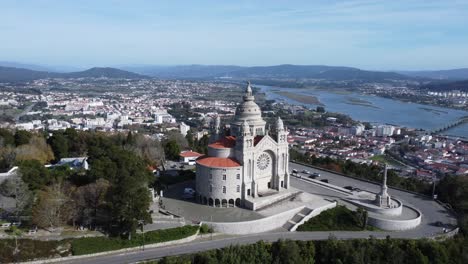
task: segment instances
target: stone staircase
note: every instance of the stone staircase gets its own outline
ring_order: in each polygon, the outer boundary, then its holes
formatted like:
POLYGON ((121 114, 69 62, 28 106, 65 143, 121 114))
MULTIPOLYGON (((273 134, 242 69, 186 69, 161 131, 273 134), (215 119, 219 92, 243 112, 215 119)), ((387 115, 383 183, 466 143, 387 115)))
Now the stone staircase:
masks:
POLYGON ((261 211, 265 209, 267 209, 276 205, 279 203, 286 201, 291 201, 293 200, 302 193, 304 193, 302 191, 298 191, 296 192, 290 192, 282 194, 282 196, 278 196, 273 199, 266 204, 260 205, 257 206, 256 211, 261 211))
POLYGON ((305 218, 313 212, 313 209, 307 208, 309 207, 304 207, 303 209, 296 214, 289 220, 283 225, 283 229, 284 228, 287 230, 292 232, 296 230, 298 226, 304 222, 305 218))

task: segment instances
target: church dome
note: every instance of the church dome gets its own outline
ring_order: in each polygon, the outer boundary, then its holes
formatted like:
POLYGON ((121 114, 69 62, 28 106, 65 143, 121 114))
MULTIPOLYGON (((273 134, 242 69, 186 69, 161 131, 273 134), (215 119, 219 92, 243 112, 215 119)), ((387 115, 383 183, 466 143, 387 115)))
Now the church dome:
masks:
POLYGON ((248 82, 245 92, 245 94, 243 97, 243 102, 236 108, 235 119, 235 123, 242 124, 244 120, 248 121, 250 123, 264 122, 261 115, 261 110, 259 106, 254 102, 254 97, 252 94, 252 89, 250 85, 250 82, 248 82))

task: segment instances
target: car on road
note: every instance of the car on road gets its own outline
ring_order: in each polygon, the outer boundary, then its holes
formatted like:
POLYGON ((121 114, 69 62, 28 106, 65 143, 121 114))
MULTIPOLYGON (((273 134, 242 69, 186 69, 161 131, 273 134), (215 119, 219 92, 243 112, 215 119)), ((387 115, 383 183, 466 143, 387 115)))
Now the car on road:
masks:
POLYGON ((312 173, 312 176, 316 177, 320 177, 321 175, 321 174, 317 172, 313 172, 315 173, 312 173))
POLYGON ((194 197, 195 195, 195 190, 192 188, 185 188, 184 191, 183 195, 181 196, 185 199, 189 199, 194 197))
POLYGON ((346 186, 342 188, 352 191, 360 192, 361 190, 361 189, 356 187, 350 186, 346 186))
POLYGON ((301 172, 305 174, 309 174, 311 173, 307 170, 302 170, 301 172))
POLYGON ((321 179, 320 181, 324 182, 325 183, 329 183, 328 179, 321 179))
POLYGON ((297 174, 299 172, 295 169, 293 169, 292 172, 293 173, 297 174))

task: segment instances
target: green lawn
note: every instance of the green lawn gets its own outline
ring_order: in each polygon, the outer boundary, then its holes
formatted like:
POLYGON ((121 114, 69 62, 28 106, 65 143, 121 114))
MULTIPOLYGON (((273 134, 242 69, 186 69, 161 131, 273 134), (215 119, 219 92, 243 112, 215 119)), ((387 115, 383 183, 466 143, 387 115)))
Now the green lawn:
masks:
POLYGON ((359 231, 363 230, 363 217, 358 212, 352 211, 348 209, 344 206, 335 206, 337 207, 321 212, 319 215, 312 218, 303 224, 298 227, 297 231, 333 231, 337 230, 350 231, 359 231))
POLYGON ((398 167, 403 167, 405 166, 396 161, 392 158, 385 155, 376 155, 370 158, 370 159, 374 161, 379 161, 377 162, 385 163, 389 165, 392 165, 398 167))
POLYGON ((73 239, 71 242, 71 246, 73 255, 82 255, 115 250, 126 248, 142 246, 148 244, 152 244, 182 239, 190 236, 196 234, 199 228, 198 226, 188 226, 152 231, 141 234, 135 234, 131 240, 119 238, 95 237, 73 239))

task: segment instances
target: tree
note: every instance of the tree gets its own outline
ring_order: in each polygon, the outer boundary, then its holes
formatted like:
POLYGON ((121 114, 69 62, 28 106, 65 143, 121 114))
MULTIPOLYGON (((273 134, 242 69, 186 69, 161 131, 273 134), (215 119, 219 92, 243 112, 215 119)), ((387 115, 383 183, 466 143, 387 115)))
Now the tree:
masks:
POLYGON ((106 197, 106 203, 109 209, 109 216, 108 227, 112 234, 126 235, 130 239, 131 234, 135 232, 139 221, 146 223, 151 222, 151 217, 148 211, 151 200, 148 189, 149 183, 153 180, 153 176, 147 168, 145 162, 133 152, 114 146, 101 151, 91 152, 90 174, 97 179, 102 178, 108 180, 110 184, 106 197))
POLYGON ((27 184, 29 189, 33 191, 40 189, 50 182, 50 175, 48 170, 37 160, 26 160, 19 163, 19 170, 22 180, 27 184))
POLYGON ((9 230, 10 235, 14 236, 15 240, 15 247, 13 253, 14 256, 18 255, 20 252, 18 241, 18 237, 21 237, 23 232, 16 226, 11 226, 9 230))
POLYGON ((16 146, 25 145, 23 144, 28 144, 30 139, 32 136, 33 135, 29 132, 25 130, 17 130, 14 136, 15 144, 16 146))
POLYGON ((178 160, 181 150, 179 144, 174 140, 170 140, 164 145, 164 149, 165 155, 168 159, 174 160, 178 160))
POLYGON ((20 215, 25 213, 30 208, 32 201, 33 195, 26 184, 24 182, 21 177, 18 172, 18 174, 3 181, 0 185, 0 194, 7 197, 11 197, 15 199, 15 208, 13 212, 16 217, 16 220, 19 221, 20 219, 20 215))
POLYGON ((321 113, 325 113, 325 108, 322 106, 318 106, 317 105, 316 112, 321 113))
POLYGON ((73 194, 74 207, 75 207, 77 213, 74 220, 81 220, 86 223, 100 222, 97 218, 99 210, 103 209, 105 204, 105 199, 110 185, 109 181, 101 178, 95 182, 77 188, 73 194))
POLYGON ((0 137, 2 144, 0 144, 0 146, 13 146, 15 143, 15 139, 14 134, 9 131, 9 130, 2 128, 0 128, 0 137))
POLYGON ((167 141, 171 141, 174 140, 181 148, 185 149, 189 147, 189 145, 187 139, 180 133, 176 131, 169 131, 166 136, 167 136, 167 141))
POLYGON ((57 132, 55 133, 54 133, 52 137, 49 138, 49 143, 57 160, 59 160, 62 158, 68 157, 69 146, 68 145, 68 141, 66 137, 63 133, 57 132))
POLYGON ((275 243, 272 249, 273 259, 275 260, 274 263, 278 263, 284 264, 282 263, 288 264, 286 263, 294 264, 305 263, 301 257, 300 253, 300 249, 298 245, 293 241, 289 241, 279 240, 279 241, 275 243))
POLYGON ((44 228, 51 228, 52 230, 56 227, 60 226, 68 220, 70 211, 68 207, 70 202, 70 198, 66 195, 67 191, 62 183, 57 183, 46 187, 38 192, 37 196, 37 200, 33 207, 32 214, 32 221, 38 226, 44 228))
POLYGON ((4 147, 2 146, 0 146, 0 171, 6 171, 10 169, 13 165, 15 160, 16 160, 16 155, 15 148, 12 146, 9 145, 4 147))
POLYGON ((128 149, 132 151, 140 157, 144 159, 148 163, 156 166, 163 163, 165 157, 163 148, 158 140, 156 140, 144 135, 139 134, 132 136, 132 141, 131 139, 132 144, 126 144, 125 149, 128 149))
POLYGON ((44 164, 54 159, 54 155, 50 146, 48 145, 43 137, 33 136, 28 144, 23 144, 17 147, 15 151, 16 155, 16 161, 33 160, 37 160, 44 164))

